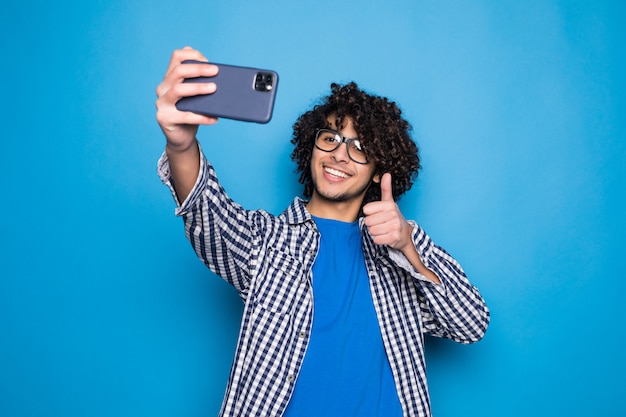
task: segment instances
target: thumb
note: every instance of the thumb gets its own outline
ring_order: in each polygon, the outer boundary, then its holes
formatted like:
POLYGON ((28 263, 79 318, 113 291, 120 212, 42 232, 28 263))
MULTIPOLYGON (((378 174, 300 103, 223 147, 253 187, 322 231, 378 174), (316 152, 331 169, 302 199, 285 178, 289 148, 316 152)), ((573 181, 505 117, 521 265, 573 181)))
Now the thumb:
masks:
POLYGON ((381 192, 381 201, 393 201, 392 184, 392 178, 390 173, 385 173, 382 177, 380 182, 381 192))

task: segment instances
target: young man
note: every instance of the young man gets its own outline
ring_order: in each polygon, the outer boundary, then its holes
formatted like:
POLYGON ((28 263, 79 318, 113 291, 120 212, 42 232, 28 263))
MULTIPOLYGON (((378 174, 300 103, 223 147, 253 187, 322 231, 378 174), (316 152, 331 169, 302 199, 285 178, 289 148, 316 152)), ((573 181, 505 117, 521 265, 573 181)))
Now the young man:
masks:
POLYGON ((417 148, 409 135, 410 127, 394 102, 362 92, 354 82, 343 86, 332 84, 332 94, 298 119, 294 126, 292 158, 297 162, 306 200, 298 198, 278 217, 261 210, 247 211, 228 197, 196 141, 197 126, 214 124, 217 119, 177 110, 174 104, 182 97, 215 92, 215 84, 181 83, 186 78, 216 75, 216 66, 181 64, 186 59, 206 60, 198 51, 186 48, 174 52, 164 80, 157 88, 157 119, 166 137, 166 151, 159 162, 159 174, 178 202, 177 214, 184 218, 186 234, 198 256, 210 269, 234 286, 245 303, 237 349, 220 416, 429 416, 431 412, 425 372, 423 334, 428 334, 468 344, 482 339, 489 322, 489 312, 477 289, 470 284, 459 264, 433 241, 415 222, 405 220, 394 201, 410 187, 420 168, 417 148))

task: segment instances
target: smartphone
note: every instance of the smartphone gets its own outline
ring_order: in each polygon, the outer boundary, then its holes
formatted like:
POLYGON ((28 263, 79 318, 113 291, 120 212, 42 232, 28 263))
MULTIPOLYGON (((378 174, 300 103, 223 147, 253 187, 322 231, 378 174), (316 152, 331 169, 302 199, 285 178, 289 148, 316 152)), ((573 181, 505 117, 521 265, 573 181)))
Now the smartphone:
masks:
MULTIPOLYGON (((218 89, 212 94, 208 94, 182 98, 175 104, 180 111, 189 111, 200 114, 243 121, 261 123, 268 123, 272 117, 278 82, 278 74, 274 71, 239 66, 211 63, 220 67, 217 75, 213 77, 201 77, 187 79, 183 82, 194 82, 199 83, 214 82, 218 89)), ((195 63, 209 64, 201 61, 187 60, 182 64, 195 63)))

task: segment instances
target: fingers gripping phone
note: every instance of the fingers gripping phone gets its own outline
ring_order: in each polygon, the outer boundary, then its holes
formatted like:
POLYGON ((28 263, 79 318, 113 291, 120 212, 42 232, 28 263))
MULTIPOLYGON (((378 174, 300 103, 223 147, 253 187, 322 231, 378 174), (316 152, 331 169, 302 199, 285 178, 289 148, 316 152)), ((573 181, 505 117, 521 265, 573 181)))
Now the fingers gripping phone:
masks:
MULTIPOLYGON (((201 77, 187 79, 183 82, 194 82, 199 83, 214 82, 217 87, 215 93, 182 98, 175 104, 179 111, 188 111, 209 116, 220 117, 249 122, 264 123, 269 122, 272 116, 278 82, 278 75, 275 71, 230 65, 210 63, 219 67, 219 73, 213 77, 201 77)), ((187 60, 182 63, 209 64, 201 61, 187 60)))

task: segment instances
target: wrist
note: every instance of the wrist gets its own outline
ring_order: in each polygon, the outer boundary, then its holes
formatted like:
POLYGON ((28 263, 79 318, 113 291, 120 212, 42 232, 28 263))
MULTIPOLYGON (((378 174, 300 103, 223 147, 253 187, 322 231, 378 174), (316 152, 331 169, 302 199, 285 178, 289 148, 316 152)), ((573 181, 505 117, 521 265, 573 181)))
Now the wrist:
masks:
POLYGON ((181 143, 176 143, 168 140, 166 143, 166 153, 169 155, 178 155, 185 154, 191 152, 196 152, 198 148, 197 140, 194 136, 194 139, 189 142, 181 143))
POLYGON ((412 235, 413 228, 410 223, 403 219, 402 224, 402 229, 401 234, 402 238, 402 242, 399 248, 402 252, 411 251, 416 250, 413 242, 412 235))

